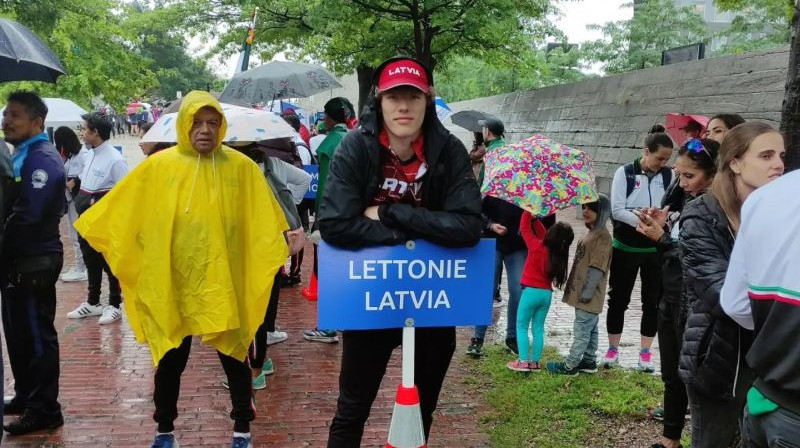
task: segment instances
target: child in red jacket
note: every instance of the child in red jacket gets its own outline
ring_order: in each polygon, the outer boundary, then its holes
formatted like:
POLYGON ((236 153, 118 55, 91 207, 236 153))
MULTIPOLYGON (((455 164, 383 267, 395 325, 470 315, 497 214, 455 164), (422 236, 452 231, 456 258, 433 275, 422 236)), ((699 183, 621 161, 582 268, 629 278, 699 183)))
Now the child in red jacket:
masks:
POLYGON ((521 216, 520 232, 526 244, 528 252, 520 282, 524 289, 521 296, 517 316, 517 337, 519 352, 518 360, 507 363, 507 367, 513 371, 527 372, 541 369, 539 363, 544 343, 544 322, 550 306, 553 285, 560 288, 565 283, 567 275, 569 248, 574 238, 573 230, 567 223, 558 222, 546 232, 544 226, 538 219, 534 220, 528 211, 521 216), (528 332, 532 322, 533 345, 532 354, 528 332))

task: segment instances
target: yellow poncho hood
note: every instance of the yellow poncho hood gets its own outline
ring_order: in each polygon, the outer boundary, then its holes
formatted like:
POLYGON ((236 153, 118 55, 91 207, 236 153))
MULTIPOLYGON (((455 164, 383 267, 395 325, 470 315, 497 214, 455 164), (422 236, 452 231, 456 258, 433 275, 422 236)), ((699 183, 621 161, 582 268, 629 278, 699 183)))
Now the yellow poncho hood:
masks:
POLYGON ((258 166, 242 154, 220 144, 227 126, 219 104, 209 93, 194 91, 184 98, 177 117, 177 145, 147 158, 75 222, 76 230, 97 250, 102 253, 123 287, 125 312, 138 342, 148 344, 155 364, 187 335, 201 335, 203 341, 226 355, 243 360, 259 325, 263 322, 274 277, 289 252, 282 234, 287 228, 285 219, 258 166), (222 119, 216 149, 201 156, 191 146, 189 135, 195 113, 205 106, 218 110, 222 119))

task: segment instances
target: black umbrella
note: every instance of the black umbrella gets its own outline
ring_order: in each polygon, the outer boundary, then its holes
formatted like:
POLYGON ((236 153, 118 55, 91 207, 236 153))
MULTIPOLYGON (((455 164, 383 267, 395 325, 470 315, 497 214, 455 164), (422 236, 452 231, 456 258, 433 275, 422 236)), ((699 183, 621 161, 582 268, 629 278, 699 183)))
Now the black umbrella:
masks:
POLYGON ((482 132, 482 126, 478 124, 478 120, 484 120, 490 118, 495 118, 494 116, 483 112, 472 110, 467 110, 463 111, 457 112, 450 116, 451 122, 456 125, 473 132, 482 132))
POLYGON ((295 98, 304 98, 322 92, 326 92, 342 86, 333 75, 319 65, 294 62, 290 61, 272 61, 261 66, 236 74, 225 88, 219 99, 221 102, 234 103, 246 103, 250 104, 263 103, 278 99, 295 98))
POLYGON ((67 72, 58 59, 47 46, 42 43, 30 30, 18 23, 8 19, 0 18, 0 82, 28 80, 50 82, 55 83, 57 77, 67 72))

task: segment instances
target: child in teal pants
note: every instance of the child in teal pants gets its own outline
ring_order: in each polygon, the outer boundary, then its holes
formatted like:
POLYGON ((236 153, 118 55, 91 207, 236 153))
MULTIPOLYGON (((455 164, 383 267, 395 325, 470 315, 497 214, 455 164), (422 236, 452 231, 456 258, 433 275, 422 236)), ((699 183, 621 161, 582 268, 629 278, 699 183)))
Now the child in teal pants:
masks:
POLYGON ((517 313, 517 338, 519 353, 518 360, 507 363, 508 368, 515 371, 531 371, 540 369, 539 363, 544 343, 544 324, 550 305, 553 285, 560 288, 566 282, 569 248, 574 238, 573 230, 567 223, 558 222, 546 231, 543 225, 538 219, 533 219, 531 213, 527 212, 522 215, 520 226, 520 233, 525 241, 528 252, 521 278, 523 289, 517 313), (533 336, 532 351, 528 333, 531 325, 533 336))

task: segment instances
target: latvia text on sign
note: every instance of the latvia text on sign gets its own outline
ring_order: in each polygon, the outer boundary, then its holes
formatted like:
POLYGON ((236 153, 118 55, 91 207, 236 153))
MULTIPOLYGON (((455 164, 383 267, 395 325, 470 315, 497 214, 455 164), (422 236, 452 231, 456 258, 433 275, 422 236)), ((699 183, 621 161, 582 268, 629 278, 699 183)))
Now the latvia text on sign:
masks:
POLYGON ((406 319, 411 318, 415 327, 489 325, 491 321, 495 249, 495 239, 483 239, 474 247, 457 249, 441 247, 421 240, 404 245, 372 247, 355 250, 343 250, 322 241, 319 248, 318 328, 343 330, 395 328, 405 327, 406 319))

